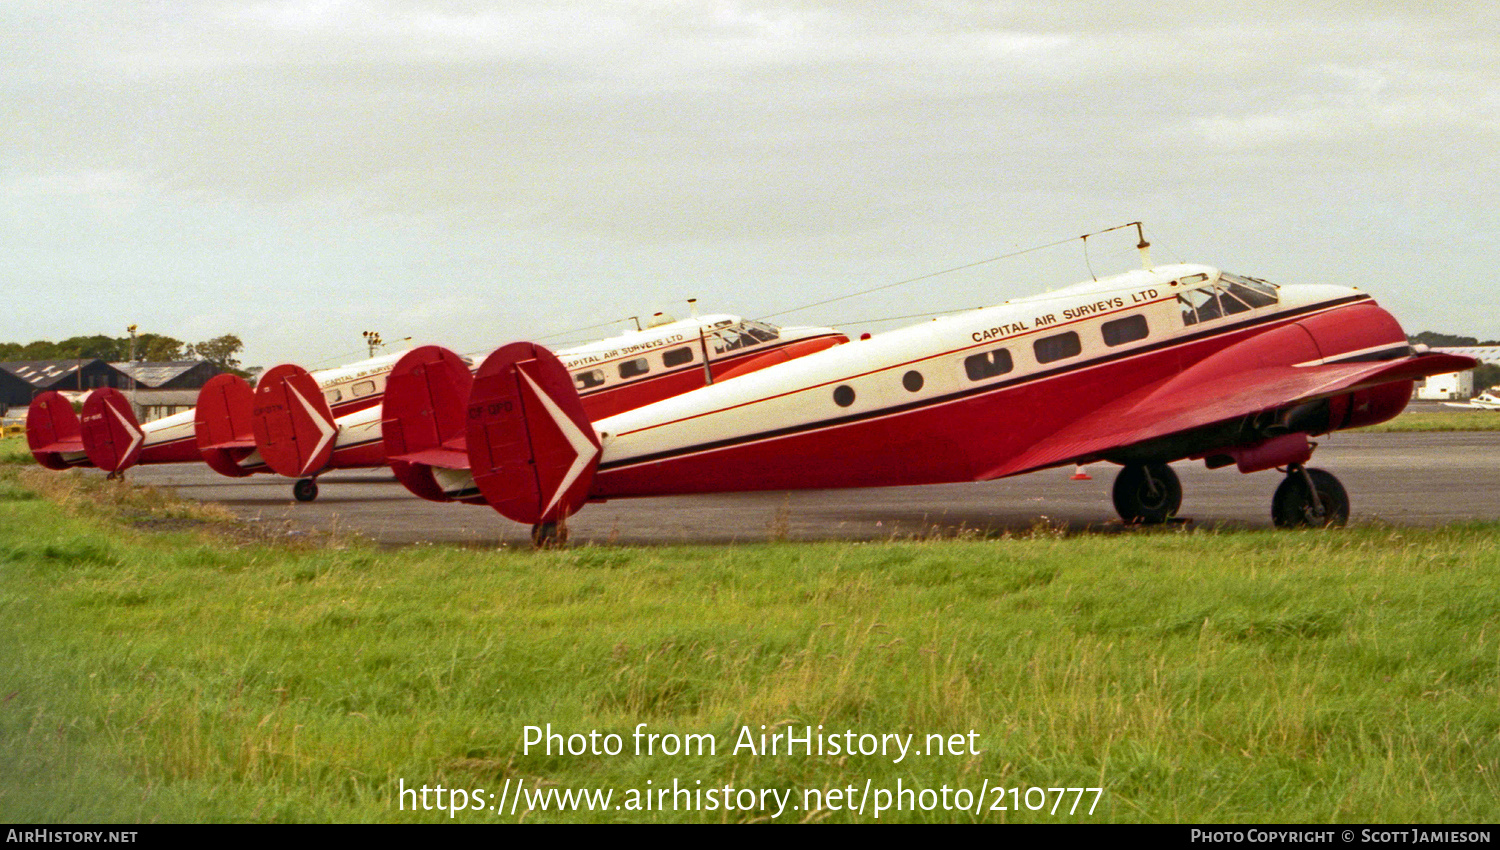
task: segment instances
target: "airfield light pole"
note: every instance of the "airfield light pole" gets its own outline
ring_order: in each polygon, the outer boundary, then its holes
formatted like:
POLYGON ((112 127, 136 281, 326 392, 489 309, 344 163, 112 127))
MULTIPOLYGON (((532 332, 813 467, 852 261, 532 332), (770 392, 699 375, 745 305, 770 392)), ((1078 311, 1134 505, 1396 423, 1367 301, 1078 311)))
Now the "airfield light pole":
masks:
POLYGON ((136 342, 138 325, 132 324, 127 326, 127 332, 130 338, 130 355, 129 376, 131 397, 130 401, 133 414, 139 419, 140 412, 137 400, 137 389, 138 383, 136 377, 137 365, 135 361, 136 355, 136 342))
POLYGON ((375 331, 366 331, 362 333, 368 348, 370 358, 375 357, 377 351, 383 344, 379 332, 375 331))

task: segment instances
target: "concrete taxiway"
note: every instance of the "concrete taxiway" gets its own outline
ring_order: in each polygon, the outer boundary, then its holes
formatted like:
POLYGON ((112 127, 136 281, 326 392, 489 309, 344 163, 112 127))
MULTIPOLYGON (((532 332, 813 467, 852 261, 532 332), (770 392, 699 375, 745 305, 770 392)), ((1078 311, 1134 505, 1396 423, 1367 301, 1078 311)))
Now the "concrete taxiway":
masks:
MULTIPOLYGON (((1024 530, 1040 523, 1104 532, 1120 528, 1109 496, 1116 466, 1101 463, 1089 468, 1093 481, 1071 481, 1071 466, 993 482, 894 488, 748 493, 623 500, 588 506, 568 521, 572 543, 654 544, 756 542, 776 538, 799 540, 874 540, 970 530, 986 533, 1024 530)), ((299 530, 358 534, 389 546, 432 542, 529 546, 528 528, 509 522, 485 506, 431 503, 413 497, 385 471, 337 471, 320 477, 320 497, 310 504, 291 500, 291 480, 267 475, 227 480, 196 464, 133 468, 127 475, 132 482, 169 487, 183 497, 221 503, 241 518, 299 530)), ((1469 520, 1500 520, 1500 432, 1338 434, 1323 438, 1311 465, 1329 470, 1342 480, 1351 498, 1351 522, 1430 525, 1469 520)), ((1175 464, 1184 486, 1182 514, 1195 527, 1270 528, 1270 498, 1282 475, 1271 471, 1244 476, 1232 468, 1210 471, 1195 461, 1175 464)))

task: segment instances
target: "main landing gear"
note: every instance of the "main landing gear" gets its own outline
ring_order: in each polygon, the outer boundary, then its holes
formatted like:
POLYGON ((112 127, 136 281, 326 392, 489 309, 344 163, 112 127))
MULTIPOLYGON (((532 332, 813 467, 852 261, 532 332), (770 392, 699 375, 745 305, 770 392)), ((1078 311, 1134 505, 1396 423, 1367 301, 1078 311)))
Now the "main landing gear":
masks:
MULTIPOLYGON (((1336 527, 1346 526, 1349 515, 1349 501, 1346 491, 1336 477, 1324 470, 1293 463, 1285 466, 1286 476, 1275 492, 1272 502, 1273 525, 1282 529, 1336 527)), ((1166 464, 1126 464, 1116 477, 1112 492, 1113 502, 1122 519, 1129 524, 1161 524, 1175 516, 1181 504, 1182 488, 1176 473, 1166 464)))
POLYGON ((317 498, 319 490, 315 479, 311 478, 297 480, 293 487, 293 494, 295 499, 300 502, 311 502, 317 498))
POLYGON ((1173 517, 1181 506, 1182 486, 1176 474, 1167 464, 1130 464, 1123 467, 1115 479, 1112 491, 1113 502, 1123 521, 1132 524, 1160 524, 1173 517))
POLYGON ((1347 523, 1349 514, 1349 500, 1345 490, 1337 478, 1325 470, 1305 467, 1300 464, 1288 465, 1286 476, 1275 492, 1272 503, 1272 520, 1277 528, 1342 527, 1347 523))

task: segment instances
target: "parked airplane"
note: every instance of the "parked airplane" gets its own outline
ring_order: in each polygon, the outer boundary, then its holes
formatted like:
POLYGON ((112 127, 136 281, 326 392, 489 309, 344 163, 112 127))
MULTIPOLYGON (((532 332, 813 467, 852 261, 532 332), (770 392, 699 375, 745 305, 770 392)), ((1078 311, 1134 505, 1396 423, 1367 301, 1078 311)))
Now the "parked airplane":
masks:
POLYGON ((1465 403, 1443 402, 1444 406, 1469 409, 1489 410, 1493 411, 1500 410, 1500 395, 1493 389, 1484 392, 1474 397, 1465 403))
MULTIPOLYGON (((28 437, 35 458, 45 467, 59 469, 71 466, 97 466, 115 478, 134 465, 204 461, 219 473, 234 477, 265 470, 265 465, 254 452, 254 440, 248 430, 251 389, 243 379, 228 374, 213 377, 200 391, 197 408, 143 424, 139 423, 126 394, 114 388, 96 388, 85 398, 81 417, 74 414, 70 402, 55 392, 40 394, 28 410, 28 437)), ((404 351, 314 373, 320 396, 342 415, 379 404, 379 393, 371 387, 382 389, 385 376, 404 351)))
POLYGON ((530 524, 538 544, 558 537, 558 523, 592 500, 707 492, 876 486, 989 480, 1057 466, 1110 461, 1124 466, 1113 484, 1113 504, 1127 522, 1162 522, 1177 513, 1183 491, 1169 462, 1201 458, 1211 469, 1235 464, 1243 473, 1282 467, 1287 473, 1272 502, 1277 527, 1342 525, 1348 517, 1348 496, 1333 474, 1307 467, 1316 435, 1390 419, 1405 407, 1415 378, 1474 367, 1472 358, 1414 352, 1396 321, 1363 291, 1332 285, 1280 286, 1201 265, 1176 265, 1136 271, 929 322, 828 350, 590 423, 569 369, 542 346, 517 342, 495 351, 478 369, 469 402, 465 449, 476 486, 488 504, 513 521, 530 524))
MULTIPOLYGON (((434 479, 435 473, 467 482, 461 453, 422 454, 455 437, 455 428, 431 431, 436 423, 461 421, 471 380, 471 364, 439 346, 425 346, 407 353, 390 374, 383 406, 337 418, 317 403, 305 373, 294 366, 280 366, 268 372, 256 389, 255 431, 260 455, 279 474, 302 478, 298 485, 316 493, 315 476, 329 469, 383 466, 390 463, 399 480, 416 494, 440 501, 454 500, 434 479), (458 468, 457 475, 437 471, 458 468)), ((828 328, 781 328, 728 315, 711 315, 676 321, 668 320, 651 327, 565 350, 561 354, 582 394, 584 409, 598 418, 686 391, 717 380, 786 361, 848 340, 828 328)), ((455 489, 475 494, 471 484, 459 483, 455 489)))

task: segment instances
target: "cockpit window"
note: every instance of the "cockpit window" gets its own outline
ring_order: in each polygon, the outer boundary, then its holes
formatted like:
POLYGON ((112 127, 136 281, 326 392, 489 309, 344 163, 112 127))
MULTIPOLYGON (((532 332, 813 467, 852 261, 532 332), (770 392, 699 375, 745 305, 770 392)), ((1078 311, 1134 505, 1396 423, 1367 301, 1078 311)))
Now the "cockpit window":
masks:
POLYGON ((1230 293, 1253 308, 1276 304, 1279 300, 1279 294, 1276 285, 1251 278, 1244 278, 1227 273, 1222 273, 1220 283, 1230 293))
POLYGON ((1218 318, 1222 315, 1216 292, 1212 287, 1202 287, 1178 294, 1178 299, 1184 324, 1191 325, 1199 322, 1218 318))
POLYGON ((1189 325, 1276 304, 1279 300, 1278 288, 1274 285, 1260 280, 1222 273, 1219 281, 1212 286, 1202 286, 1179 294, 1178 299, 1184 325, 1189 325))
POLYGON ((743 334, 736 328, 726 328, 713 332, 713 345, 716 352, 721 353, 738 349, 746 345, 755 344, 756 340, 747 334, 743 334))
POLYGON ((761 322, 751 320, 747 320, 744 324, 744 332, 749 334, 757 340, 761 342, 767 342, 775 340, 779 338, 779 330, 774 326, 761 322))

